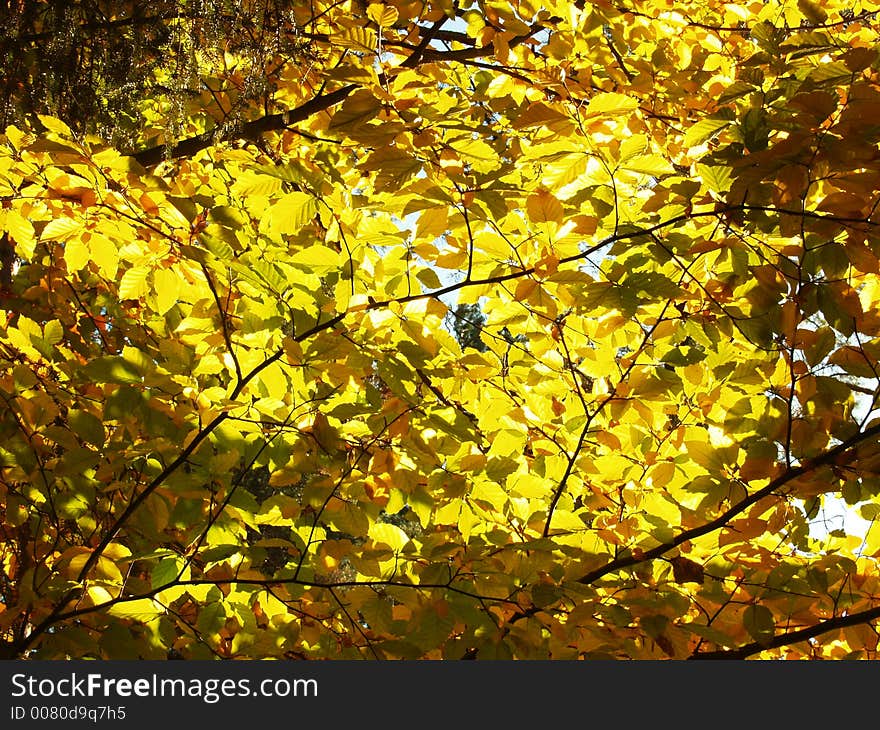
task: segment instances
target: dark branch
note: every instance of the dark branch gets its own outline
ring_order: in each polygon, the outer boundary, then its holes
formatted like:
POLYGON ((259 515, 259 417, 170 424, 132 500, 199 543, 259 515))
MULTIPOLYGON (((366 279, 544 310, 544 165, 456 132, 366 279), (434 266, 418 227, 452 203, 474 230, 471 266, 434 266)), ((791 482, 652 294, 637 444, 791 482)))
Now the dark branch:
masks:
POLYGON ((440 30, 443 24, 449 19, 445 14, 436 20, 423 36, 419 45, 415 48, 413 52, 401 65, 402 68, 413 68, 417 66, 424 53, 432 40, 440 30))
POLYGON ((735 649, 695 653, 689 659, 697 660, 716 659, 740 660, 769 649, 778 648, 810 639, 825 633, 851 626, 863 624, 880 618, 880 606, 865 611, 829 619, 814 626, 781 634, 764 643, 754 642, 735 649))
MULTIPOLYGON (((293 109, 283 112, 265 116, 242 125, 239 135, 242 139, 254 140, 267 131, 277 131, 304 120, 341 102, 358 86, 354 84, 350 84, 332 92, 321 94, 293 109)), ((143 166, 148 167, 158 164, 166 155, 171 158, 189 157, 217 143, 214 130, 178 142, 169 149, 164 145, 158 145, 133 154, 132 157, 143 166)))
POLYGON ((817 469, 822 466, 831 464, 835 459, 857 445, 880 434, 880 423, 857 434, 799 467, 788 469, 763 488, 758 490, 731 507, 718 517, 700 526, 683 532, 673 539, 641 554, 637 557, 631 555, 613 560, 579 578, 577 582, 589 585, 610 573, 654 560, 687 541, 692 540, 725 527, 731 519, 762 499, 772 494, 788 483, 817 469))

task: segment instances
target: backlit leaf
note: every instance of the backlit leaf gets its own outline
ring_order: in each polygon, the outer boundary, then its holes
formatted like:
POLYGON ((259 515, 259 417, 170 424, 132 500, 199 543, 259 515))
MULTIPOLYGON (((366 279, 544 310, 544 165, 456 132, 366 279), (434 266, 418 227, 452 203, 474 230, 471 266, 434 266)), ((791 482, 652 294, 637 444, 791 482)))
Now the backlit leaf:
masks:
POLYGON ((368 5, 367 12, 368 17, 381 27, 389 27, 395 23, 398 17, 398 12, 396 8, 392 6, 388 6, 378 3, 368 5))
POLYGON ((136 266, 127 270, 123 275, 119 285, 119 297, 122 299, 137 299, 147 293, 149 286, 147 279, 150 273, 149 267, 143 266, 136 266))
POLYGON ((106 436, 102 421, 92 414, 85 411, 69 411, 68 416, 70 426, 75 433, 89 443, 97 447, 103 446, 106 436))
POLYGON ((692 147, 703 143, 715 136, 721 130, 728 126, 731 122, 721 119, 704 119, 690 127, 687 131, 684 137, 683 142, 686 147, 692 147))
POLYGON ((764 606, 760 605, 748 605, 743 613, 743 623, 750 636, 758 642, 766 642, 773 638, 775 631, 775 623, 772 612, 764 606))
POLYGON ((637 106, 637 100, 624 94, 610 93, 600 93, 592 97, 587 108, 588 115, 612 115, 623 114, 634 111, 637 106))
POLYGON ((527 211, 530 219, 536 223, 548 222, 561 223, 564 213, 562 205, 552 194, 546 191, 541 191, 530 196, 527 200, 527 211))
POLYGON ((300 269, 321 275, 325 274, 338 268, 340 261, 340 256, 336 251, 328 247, 315 245, 307 248, 293 255, 290 259, 290 263, 300 269))
POLYGON ((674 169, 669 161, 659 155, 641 155, 629 159, 620 165, 623 169, 654 176, 659 176, 673 173, 674 169))
POLYGON ((59 218, 51 221, 44 228, 40 236, 41 240, 46 240, 50 241, 57 240, 65 240, 72 236, 81 230, 81 223, 75 219, 65 218, 59 218))
POLYGON ((150 598, 129 600, 113 604, 107 610, 108 614, 117 618, 128 619, 144 623, 151 621, 165 612, 163 607, 156 601, 150 598))
POLYGON ((775 659, 878 659, 880 469, 880 218, 875 206, 880 185, 880 51, 872 5, 841 0, 680 4, 355 2, 189 4, 185 20, 165 11, 118 17, 89 3, 57 3, 74 38, 72 63, 57 66, 55 14, 16 12, 16 32, 4 38, 5 131, 0 141, 0 647, 17 659, 684 659, 692 656, 775 659))
POLYGON ((362 52, 375 52, 377 44, 377 36, 373 30, 362 27, 356 26, 345 29, 342 33, 333 37, 333 42, 340 46, 362 52))
POLYGON ((317 209, 314 198, 306 193, 300 192, 295 192, 284 195, 268 208, 266 220, 269 230, 284 235, 290 235, 296 233, 315 216, 317 209))

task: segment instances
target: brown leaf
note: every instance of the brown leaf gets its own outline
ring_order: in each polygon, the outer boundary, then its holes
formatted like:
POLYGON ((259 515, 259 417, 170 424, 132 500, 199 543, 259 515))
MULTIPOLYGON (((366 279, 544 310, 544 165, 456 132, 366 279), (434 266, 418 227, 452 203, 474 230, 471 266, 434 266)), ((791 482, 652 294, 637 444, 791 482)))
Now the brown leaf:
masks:
POLYGON ((679 584, 690 583, 704 584, 704 569, 701 565, 682 556, 671 559, 674 581, 679 584))

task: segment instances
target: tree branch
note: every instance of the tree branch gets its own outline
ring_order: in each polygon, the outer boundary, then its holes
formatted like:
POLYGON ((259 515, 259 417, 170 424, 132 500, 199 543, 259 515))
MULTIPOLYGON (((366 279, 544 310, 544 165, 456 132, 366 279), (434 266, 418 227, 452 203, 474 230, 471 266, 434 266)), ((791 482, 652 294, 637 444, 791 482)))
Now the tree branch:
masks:
MULTIPOLYGON (((229 417, 229 411, 220 414, 198 432, 193 439, 170 464, 163 469, 142 492, 132 499, 122 513, 107 530, 78 573, 75 586, 69 589, 56 604, 53 610, 28 635, 14 645, 14 653, 20 656, 50 627, 64 619, 63 608, 82 594, 84 581, 110 543, 134 513, 165 480, 190 458, 201 443, 229 417)), ((282 347, 252 370, 240 380, 230 395, 230 400, 237 398, 252 379, 284 355, 284 351, 282 347)), ((318 324, 293 339, 299 342, 342 321, 344 314, 332 318, 323 323, 318 324)))
POLYGON ((781 634, 764 643, 754 642, 735 649, 696 653, 690 656, 690 660, 740 660, 769 649, 777 648, 800 642, 836 630, 869 622, 880 618, 880 606, 875 608, 844 616, 840 616, 821 622, 814 626, 781 634))
POLYGON ((425 33, 422 38, 419 44, 413 51, 411 55, 401 64, 401 68, 414 68, 419 62, 431 41, 449 18, 444 14, 439 17, 425 33))
MULTIPOLYGON (((360 85, 350 84, 335 91, 319 95, 292 110, 265 116, 242 125, 238 137, 253 141, 266 132, 280 130, 301 121, 342 101, 360 85)), ((210 130, 178 142, 170 147, 159 145, 129 155, 146 168, 160 163, 166 156, 172 158, 189 157, 217 143, 216 130, 210 130)), ((419 45, 401 66, 413 67, 423 62, 452 62, 469 60, 494 52, 494 46, 490 45, 450 51, 437 51, 427 47, 431 35, 430 28, 419 45), (409 62, 414 56, 417 61, 409 62)), ((535 24, 524 34, 511 39, 508 45, 512 48, 524 42, 543 29, 543 25, 535 24)), ((434 25, 439 29, 441 24, 438 20, 434 25)))
MULTIPOLYGON (((358 85, 350 84, 332 92, 321 94, 293 109, 283 112, 265 116, 242 125, 239 136, 244 139, 253 140, 265 132, 281 130, 293 124, 304 120, 316 113, 323 111, 343 101, 358 85)), ((178 142, 169 149, 164 145, 158 145, 135 153, 130 156, 143 166, 148 167, 158 164, 167 155, 172 158, 189 157, 215 144, 215 129, 178 142)))
POLYGON ((610 573, 654 560, 687 541, 692 540, 726 526, 731 519, 762 499, 770 495, 784 485, 822 466, 830 464, 839 456, 855 446, 880 434, 880 423, 859 433, 804 464, 786 471, 763 488, 758 490, 731 507, 718 517, 702 525, 683 532, 673 539, 641 554, 637 557, 631 555, 613 560, 579 578, 576 582, 589 585, 610 573))

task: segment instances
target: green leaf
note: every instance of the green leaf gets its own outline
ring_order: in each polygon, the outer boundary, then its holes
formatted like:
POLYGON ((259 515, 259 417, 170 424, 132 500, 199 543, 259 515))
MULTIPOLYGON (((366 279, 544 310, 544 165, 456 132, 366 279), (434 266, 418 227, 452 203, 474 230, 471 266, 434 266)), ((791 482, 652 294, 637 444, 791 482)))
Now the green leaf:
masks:
POLYGON ((702 638, 726 648, 735 648, 736 642, 720 631, 711 627, 695 623, 685 623, 684 628, 702 638))
POLYGON ((113 605, 108 609, 108 613, 112 616, 119 618, 128 619, 146 623, 164 614, 165 610, 159 603, 150 598, 144 598, 120 602, 113 605))
POLYGON ((718 100, 718 103, 722 104, 739 98, 754 91, 756 89, 753 85, 743 81, 736 81, 726 88, 722 93, 718 100))
POLYGON ((821 327, 816 330, 815 337, 805 349, 805 354, 810 365, 815 366, 822 362, 825 358, 834 348, 836 344, 836 339, 834 331, 829 327, 821 327))
POLYGON ((103 446, 105 441, 106 435, 102 421, 97 417, 90 413, 80 410, 72 409, 68 411, 68 422, 71 429, 85 441, 97 447, 103 446))
POLYGON ((62 341, 64 334, 64 330, 59 320, 55 319, 45 323, 43 330, 43 340, 50 345, 55 345, 62 341))
POLYGON ((96 383, 142 383, 142 375, 135 366, 122 357, 110 356, 103 356, 95 359, 85 365, 81 371, 86 378, 96 383))
POLYGON ((745 610, 743 614, 743 622, 746 629, 750 636, 760 643, 765 643, 773 638, 775 631, 775 621, 772 613, 767 607, 760 605, 749 605, 745 610))
POLYGON ((724 166, 711 166, 697 162, 696 167, 696 172, 709 190, 717 194, 729 191, 732 181, 732 168, 724 166))
POLYGON ((426 652, 442 644, 449 636, 454 626, 453 618, 448 614, 444 616, 435 614, 423 617, 423 620, 418 621, 415 627, 406 633, 406 639, 420 648, 422 652, 426 652))
POLYGON ((181 572, 181 566, 178 557, 162 559, 153 569, 151 573, 151 586, 154 590, 173 583, 177 580, 181 572))
POLYGON ((685 147, 691 147, 699 145, 710 139, 731 123, 729 120, 717 119, 703 119, 690 127, 684 136, 683 143, 685 147))
POLYGON ((821 82, 841 81, 852 77, 853 73, 843 61, 835 61, 828 63, 822 63, 818 65, 810 72, 809 77, 812 81, 821 82))
POLYGON ((222 627, 226 620, 226 611, 224 606, 220 601, 215 601, 202 607, 196 621, 196 626, 201 633, 208 636, 215 635, 218 630, 222 627))
POLYGON ((441 283, 436 273, 433 269, 422 269, 415 275, 418 279, 425 287, 429 291, 438 289, 441 287, 441 283))

